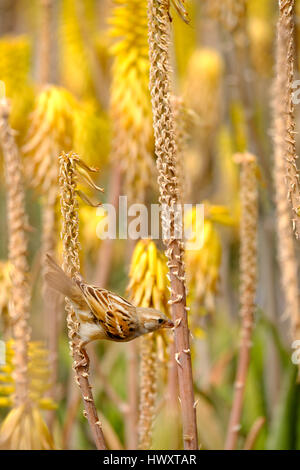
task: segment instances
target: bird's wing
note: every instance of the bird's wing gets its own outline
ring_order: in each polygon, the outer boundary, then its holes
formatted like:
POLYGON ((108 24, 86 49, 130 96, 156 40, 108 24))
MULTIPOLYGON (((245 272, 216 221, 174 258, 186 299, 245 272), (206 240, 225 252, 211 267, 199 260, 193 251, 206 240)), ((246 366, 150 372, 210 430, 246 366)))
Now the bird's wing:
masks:
POLYGON ((84 283, 80 283, 80 287, 83 293, 84 297, 90 308, 93 314, 101 324, 107 335, 111 339, 117 341, 122 341, 133 338, 137 329, 136 320, 136 308, 126 300, 119 296, 101 288, 88 285, 84 283))

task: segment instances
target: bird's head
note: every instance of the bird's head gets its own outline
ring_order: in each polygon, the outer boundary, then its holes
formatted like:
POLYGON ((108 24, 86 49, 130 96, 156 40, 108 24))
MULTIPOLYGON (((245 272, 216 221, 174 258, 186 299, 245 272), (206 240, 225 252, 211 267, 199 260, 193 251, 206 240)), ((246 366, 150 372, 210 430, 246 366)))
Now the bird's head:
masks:
POLYGON ((174 324, 171 319, 170 319, 163 313, 153 308, 137 308, 137 313, 139 317, 140 327, 143 333, 147 333, 155 331, 161 328, 173 328, 174 324))

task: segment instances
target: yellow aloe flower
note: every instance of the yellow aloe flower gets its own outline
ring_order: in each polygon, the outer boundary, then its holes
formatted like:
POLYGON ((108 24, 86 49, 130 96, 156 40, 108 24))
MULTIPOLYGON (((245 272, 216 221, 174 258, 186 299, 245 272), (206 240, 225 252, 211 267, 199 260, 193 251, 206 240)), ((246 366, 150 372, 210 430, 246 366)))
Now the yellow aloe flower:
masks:
POLYGON ((54 444, 52 438, 40 412, 36 406, 28 405, 24 404, 14 408, 8 413, 1 426, 0 431, 0 449, 11 450, 54 450, 54 444))
POLYGON ((266 76, 270 76, 273 72, 273 60, 272 53, 274 34, 273 32, 274 30, 271 23, 269 18, 265 19, 255 17, 249 18, 248 27, 249 36, 250 42, 250 49, 252 62, 255 69, 260 75, 266 76))
POLYGON ((39 94, 36 99, 26 143, 22 149, 25 156, 28 157, 25 167, 29 181, 34 188, 38 188, 43 194, 47 194, 52 186, 57 183, 58 167, 58 156, 61 151, 70 149, 72 145, 73 135, 73 115, 77 104, 71 94, 64 89, 54 86, 46 86, 39 94))
POLYGON ((209 48, 199 48, 191 56, 188 66, 184 86, 184 94, 186 103, 189 108, 193 109, 198 116, 200 121, 199 126, 204 130, 207 128, 211 129, 216 125, 220 117, 220 112, 219 108, 221 88, 220 86, 224 68, 222 57, 216 50, 209 48))
MULTIPOLYGON (((50 374, 48 356, 48 352, 44 347, 42 342, 35 341, 31 341, 28 346, 29 364, 28 370, 29 376, 29 395, 30 403, 41 409, 53 409, 57 407, 53 400, 45 396, 51 385, 49 380, 50 374)), ((6 342, 6 365, 0 365, 0 399, 0 406, 11 406, 13 394, 14 394, 14 366, 13 362, 14 352, 14 340, 10 340, 6 342)))
MULTIPOLYGON (((88 98, 94 95, 94 87, 91 72, 91 68, 88 55, 85 44, 79 17, 80 11, 77 7, 75 0, 62 0, 61 21, 59 30, 60 38, 60 72, 62 84, 76 96, 80 98, 84 97, 88 98)), ((96 16, 95 7, 95 2, 92 0, 87 0, 82 3, 85 17, 83 21, 87 21, 88 27, 88 33, 93 35, 95 30, 95 20, 96 16)))
POLYGON ((82 205, 79 209, 79 218, 81 239, 84 241, 85 252, 96 254, 97 250, 101 241, 99 237, 98 230, 99 223, 107 216, 103 210, 101 214, 97 214, 96 208, 91 207, 86 205, 82 205))
POLYGON ((229 215, 228 211, 225 207, 206 204, 205 205, 205 216, 203 226, 197 225, 196 208, 188 212, 185 218, 185 227, 192 228, 194 239, 197 237, 199 230, 203 230, 203 242, 201 248, 192 250, 186 250, 186 254, 185 259, 190 303, 196 303, 200 308, 202 314, 213 312, 215 307, 215 298, 218 291, 219 273, 222 252, 221 241, 217 230, 214 224, 219 223, 225 225, 232 225, 233 221, 229 215))
POLYGON ((187 68, 189 60, 196 47, 197 39, 196 28, 190 25, 194 25, 197 17, 196 12, 196 7, 197 1, 189 0, 187 7, 189 20, 190 24, 186 24, 178 14, 173 14, 173 9, 171 9, 172 23, 172 28, 174 32, 174 46, 176 57, 176 69, 178 73, 179 78, 182 79, 185 75, 187 68))
POLYGON ((129 2, 125 0, 117 0, 110 22, 111 28, 110 33, 112 38, 116 38, 116 42, 111 48, 111 53, 114 58, 110 108, 113 125, 112 158, 120 164, 125 174, 125 190, 131 200, 143 200, 145 189, 153 179, 154 166, 153 161, 153 141, 152 114, 149 87, 148 31, 147 20, 147 0, 133 0, 129 2))
POLYGON ((101 113, 93 100, 89 100, 76 107, 73 114, 73 143, 72 147, 73 151, 79 155, 84 155, 85 162, 90 165, 99 166, 101 161, 101 167, 104 165, 108 157, 110 146, 110 137, 111 137, 109 121, 107 114, 101 113))
POLYGON ((29 75, 31 63, 31 46, 27 36, 20 36, 16 37, 4 37, 0 39, 0 80, 4 82, 5 86, 5 96, 11 100, 11 114, 10 118, 12 127, 22 134, 25 130, 26 122, 26 117, 31 109, 34 97, 33 88, 29 80, 29 75))
POLYGON ((64 88, 50 85, 42 89, 36 99, 30 127, 25 144, 22 149, 27 160, 25 168, 31 185, 43 194, 49 194, 49 188, 57 184, 58 172, 58 156, 61 151, 67 151, 72 149, 85 155, 88 163, 96 161, 108 152, 108 143, 98 135, 105 135, 107 140, 108 133, 107 131, 108 125, 105 117, 101 118, 90 103, 81 104, 64 88))
MULTIPOLYGON (((129 284, 127 288, 130 299, 134 305, 148 308, 152 307, 157 309, 169 316, 169 309, 168 305, 169 293, 169 282, 167 277, 168 271, 165 255, 158 250, 154 242, 148 239, 146 240, 141 240, 137 243, 132 256, 129 277, 129 284)), ((158 356, 163 362, 165 355, 165 346, 164 341, 158 340, 158 336, 162 334, 164 339, 166 338, 165 334, 162 329, 157 336, 156 334, 157 340, 158 356)))

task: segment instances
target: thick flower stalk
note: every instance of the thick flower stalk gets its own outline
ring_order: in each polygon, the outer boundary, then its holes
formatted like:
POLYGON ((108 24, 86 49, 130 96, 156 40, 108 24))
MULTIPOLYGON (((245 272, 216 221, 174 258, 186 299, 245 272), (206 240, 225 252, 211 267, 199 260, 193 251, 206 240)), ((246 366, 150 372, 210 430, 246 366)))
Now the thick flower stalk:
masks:
POLYGON ((118 39, 112 47, 111 52, 114 58, 110 109, 113 125, 112 158, 121 168, 124 173, 125 185, 125 191, 131 201, 138 202, 143 202, 145 197, 145 191, 149 184, 154 170, 153 149, 153 137, 151 103, 149 89, 149 64, 147 34, 147 0, 118 0, 113 10, 113 14, 110 20, 112 37, 118 39))
MULTIPOLYGON (((157 249, 154 242, 149 240, 140 240, 137 244, 133 253, 132 258, 130 272, 130 280, 128 288, 130 298, 134 305, 141 307, 151 308, 155 308, 168 314, 167 268, 165 258, 157 249)), ((142 336, 140 340, 140 355, 141 359, 140 370, 140 399, 139 434, 139 449, 150 449, 152 441, 152 427, 155 416, 156 381, 157 379, 156 371, 158 358, 163 355, 163 351, 159 351, 158 334, 151 334, 142 336)))
POLYGON ((284 82, 284 87, 281 91, 279 99, 283 100, 282 105, 284 107, 285 123, 284 150, 283 157, 285 161, 286 174, 285 175, 289 200, 291 204, 292 212, 292 223, 296 238, 300 239, 300 175, 297 166, 297 159, 295 134, 296 128, 295 116, 294 111, 293 94, 295 59, 294 34, 295 27, 294 23, 295 5, 295 0, 279 0, 279 17, 277 29, 278 38, 277 39, 278 43, 277 56, 278 61, 283 60, 276 71, 281 75, 284 82), (278 54, 282 54, 281 59, 278 54))
POLYGON ((170 97, 171 92, 169 50, 170 31, 169 0, 148 0, 149 18, 150 83, 155 141, 155 150, 157 158, 157 166, 159 174, 158 180, 160 192, 160 201, 162 208, 162 219, 163 237, 166 247, 171 287, 171 300, 170 300, 172 315, 175 325, 175 356, 178 368, 179 390, 182 416, 184 449, 197 449, 198 445, 197 439, 196 408, 194 398, 192 370, 189 339, 189 334, 186 303, 185 273, 183 261, 184 248, 182 239, 180 235, 181 224, 176 219, 177 205, 181 203, 178 191, 178 182, 176 170, 176 148, 174 131, 175 127, 170 97))
POLYGON ((225 448, 228 450, 232 450, 236 448, 243 405, 243 399, 250 360, 251 342, 252 332, 254 325, 254 320, 255 300, 257 276, 257 233, 258 209, 257 170, 256 159, 252 154, 246 153, 237 155, 237 159, 241 164, 241 214, 240 237, 240 314, 242 323, 241 326, 241 339, 235 384, 234 394, 225 448))
MULTIPOLYGON (((278 253, 281 275, 282 288, 285 299, 286 316, 290 318, 293 339, 299 339, 300 335, 300 314, 299 293, 297 279, 297 260, 293 237, 293 229, 291 219, 291 207, 288 198, 288 194, 286 182, 286 177, 288 170, 286 157, 289 151, 294 145, 294 136, 290 136, 291 117, 287 109, 287 104, 286 95, 291 90, 286 91, 288 80, 287 58, 291 59, 287 41, 286 21, 282 16, 284 12, 283 7, 287 2, 281 3, 281 16, 278 22, 276 60, 276 76, 274 84, 272 105, 273 109, 273 134, 274 156, 274 181, 276 200, 278 243, 278 253)), ((294 165, 291 159, 289 166, 294 165)), ((290 14, 289 8, 285 13, 290 14)))
MULTIPOLYGON (((76 168, 83 165, 77 155, 70 153, 68 154, 62 153, 59 158, 59 183, 61 199, 62 226, 61 235, 63 243, 63 269, 71 278, 80 271, 79 248, 79 224, 77 192, 76 194, 78 172, 76 168)), ((106 448, 103 434, 94 401, 91 386, 89 382, 89 370, 87 354, 80 349, 80 338, 78 334, 78 322, 74 311, 69 300, 66 300, 67 323, 70 341, 70 347, 74 362, 74 368, 76 381, 80 388, 82 395, 84 407, 84 415, 88 420, 97 449, 104 449, 106 448)))
POLYGON ((28 277, 27 251, 28 245, 26 230, 28 223, 25 206, 24 178, 22 172, 21 161, 14 137, 14 133, 9 125, 9 106, 6 99, 2 98, 0 104, 0 140, 5 163, 5 171, 7 190, 7 211, 8 217, 9 257, 12 267, 12 284, 13 296, 9 306, 14 342, 13 365, 12 377, 14 385, 12 392, 12 403, 13 407, 6 417, 1 427, 0 448, 9 449, 52 449, 53 445, 51 437, 39 411, 30 393, 30 369, 29 344, 31 331, 28 324, 30 309, 30 287, 28 277), (36 433, 34 441, 30 438, 34 433, 33 429, 39 429, 39 433, 36 433))

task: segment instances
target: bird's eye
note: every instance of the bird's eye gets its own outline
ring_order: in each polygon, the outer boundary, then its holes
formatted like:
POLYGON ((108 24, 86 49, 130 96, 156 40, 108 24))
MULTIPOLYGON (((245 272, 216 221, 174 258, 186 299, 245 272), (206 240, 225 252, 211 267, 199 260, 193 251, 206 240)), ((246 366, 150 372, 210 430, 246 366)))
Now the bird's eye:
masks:
POLYGON ((161 324, 165 321, 164 320, 160 318, 158 321, 159 324, 161 324))

